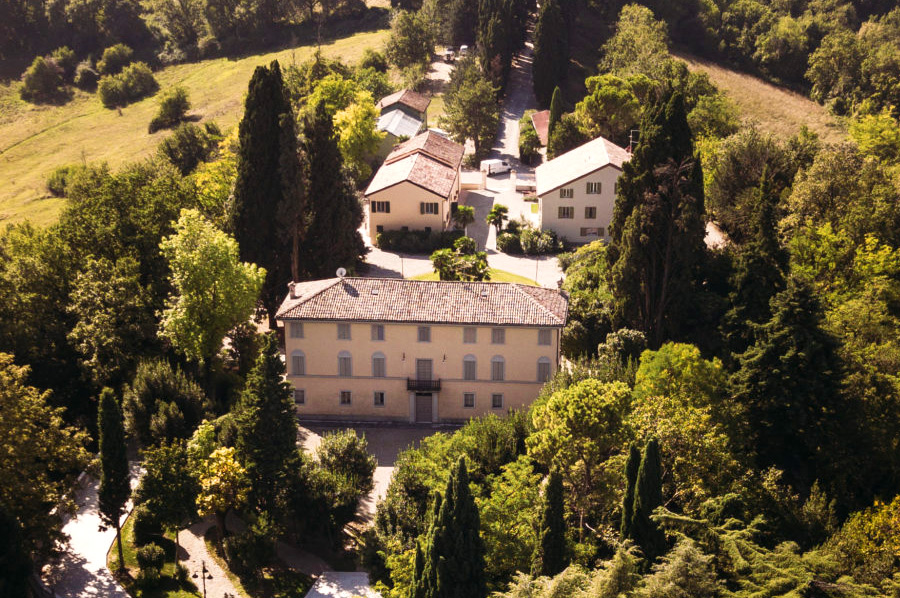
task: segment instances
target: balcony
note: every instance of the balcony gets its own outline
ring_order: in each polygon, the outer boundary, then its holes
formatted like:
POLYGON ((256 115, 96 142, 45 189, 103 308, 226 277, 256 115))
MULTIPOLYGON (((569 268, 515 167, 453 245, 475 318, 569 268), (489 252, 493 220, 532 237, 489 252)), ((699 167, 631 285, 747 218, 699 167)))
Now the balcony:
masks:
POLYGON ((441 390, 441 382, 439 379, 435 380, 423 380, 407 378, 407 390, 417 392, 436 392, 441 390))

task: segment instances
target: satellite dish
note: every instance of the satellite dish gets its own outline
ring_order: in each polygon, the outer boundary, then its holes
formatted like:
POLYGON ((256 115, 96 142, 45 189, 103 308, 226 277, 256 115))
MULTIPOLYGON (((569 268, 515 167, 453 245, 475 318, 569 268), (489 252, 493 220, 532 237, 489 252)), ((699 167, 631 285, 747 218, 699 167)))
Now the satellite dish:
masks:
POLYGON ((336 274, 339 278, 343 278, 345 277, 347 272, 345 268, 341 267, 337 269, 336 274))

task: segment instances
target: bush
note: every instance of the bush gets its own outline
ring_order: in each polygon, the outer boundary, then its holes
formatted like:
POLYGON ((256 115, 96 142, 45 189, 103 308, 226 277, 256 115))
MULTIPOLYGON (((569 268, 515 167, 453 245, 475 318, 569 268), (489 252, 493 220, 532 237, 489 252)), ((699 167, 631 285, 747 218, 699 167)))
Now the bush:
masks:
POLYGON ((167 160, 179 169, 182 175, 186 175, 193 171, 200 162, 208 160, 218 145, 221 136, 210 134, 210 131, 219 132, 214 125, 202 129, 192 123, 181 123, 175 130, 173 134, 162 141, 158 149, 159 155, 167 160))
POLYGON ((74 84, 81 89, 86 90, 91 90, 95 89, 100 77, 99 73, 92 67, 89 61, 83 61, 77 65, 74 77, 74 84))
POLYGON ((509 254, 522 254, 522 249, 520 240, 518 235, 508 232, 503 232, 497 237, 496 244, 498 251, 509 254))
POLYGON ((163 128, 171 128, 183 120, 187 112, 191 106, 187 92, 182 86, 176 86, 165 91, 159 99, 159 109, 155 117, 151 121, 147 131, 151 134, 163 128))
POLYGON ((23 75, 23 85, 20 91, 21 97, 27 101, 46 101, 55 99, 61 95, 63 82, 61 74, 61 69, 50 60, 46 60, 43 56, 37 56, 23 75))
POLYGON ((245 575, 255 578, 259 577, 262 568, 270 563, 276 557, 276 541, 279 534, 266 513, 262 513, 254 524, 250 526, 242 533, 226 538, 224 542, 224 548, 225 556, 231 569, 240 575, 245 575))
POLYGON ((155 538, 162 536, 163 531, 161 526, 150 510, 144 505, 139 505, 132 511, 133 532, 135 545, 144 546, 151 542, 155 538))
POLYGON ((388 69, 387 59, 384 53, 378 51, 368 47, 364 52, 359 64, 360 69, 372 68, 381 73, 386 73, 388 69))
POLYGON ((165 563, 165 552, 160 546, 154 543, 150 543, 138 549, 136 553, 136 557, 140 571, 138 581, 145 587, 151 586, 158 582, 161 571, 165 563))
POLYGON ((98 86, 98 93, 103 104, 108 108, 120 107, 156 92, 158 85, 148 65, 142 62, 138 62, 128 66, 121 72, 115 75, 104 75, 100 80, 98 86))
POLYGON ((526 255, 539 255, 557 252, 563 249, 562 241, 558 240, 555 233, 549 230, 540 231, 532 228, 523 228, 520 234, 520 241, 523 253, 526 255))
POLYGON ((519 156, 522 161, 530 165, 537 156, 539 156, 539 151, 541 146, 539 138, 533 126, 529 125, 520 135, 519 142, 519 156))
POLYGON ((373 475, 378 462, 368 451, 365 436, 357 436, 356 432, 352 430, 325 433, 316 451, 316 459, 321 467, 333 473, 342 475, 352 480, 359 491, 363 494, 370 492, 374 486, 373 475))
POLYGON ((57 197, 62 197, 66 196, 69 184, 77 173, 83 172, 86 168, 84 165, 68 165, 57 167, 49 176, 47 182, 47 187, 51 194, 57 197))
POLYGON ((117 44, 107 48, 103 52, 101 59, 97 64, 97 69, 101 75, 114 75, 119 73, 132 62, 133 52, 131 48, 124 44, 117 44))
POLYGON ((411 231, 386 231, 377 234, 375 245, 382 250, 408 253, 429 254, 438 249, 452 248, 455 241, 463 235, 463 231, 454 230, 437 233, 417 230, 411 231))
POLYGON ((72 82, 74 76, 78 65, 78 61, 75 52, 66 46, 55 49, 51 55, 51 59, 61 71, 62 76, 66 82, 72 82))

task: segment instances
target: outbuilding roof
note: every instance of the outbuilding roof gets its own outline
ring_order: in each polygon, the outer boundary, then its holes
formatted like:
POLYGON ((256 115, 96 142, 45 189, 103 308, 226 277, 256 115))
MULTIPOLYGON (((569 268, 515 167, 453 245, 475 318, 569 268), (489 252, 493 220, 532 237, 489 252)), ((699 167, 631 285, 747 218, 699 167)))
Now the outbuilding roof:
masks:
POLYGON ((401 279, 361 278, 334 278, 291 284, 291 291, 278 310, 276 317, 280 320, 349 321, 505 326, 560 327, 565 325, 568 307, 568 297, 563 291, 513 283, 439 281, 421 281, 401 279))
POLYGON ((532 124, 538 136, 540 142, 542 146, 548 146, 549 130, 549 110, 543 110, 533 113, 531 117, 532 124))
POLYGON ((404 142, 397 145, 385 159, 385 165, 398 160, 414 153, 424 153, 435 159, 440 161, 453 168, 458 169, 462 161, 465 147, 436 132, 428 130, 404 142))
POLYGON ((423 113, 426 111, 431 101, 429 97, 408 89, 404 89, 384 97, 376 104, 376 108, 380 111, 397 104, 402 104, 418 112, 423 113))
POLYGON ((423 121, 414 117, 399 109, 394 109, 383 113, 378 119, 376 127, 378 131, 385 131, 397 137, 405 136, 411 138, 419 132, 423 125, 423 121))
POLYGON ((366 196, 374 194, 405 181, 409 182, 433 193, 443 198, 449 197, 453 190, 455 180, 460 171, 421 153, 414 153, 403 158, 383 165, 376 173, 365 192, 366 196))
POLYGON ((630 160, 631 155, 623 148, 602 137, 593 140, 565 153, 550 161, 538 166, 535 172, 536 178, 536 191, 537 195, 543 195, 607 166, 612 166, 621 170, 624 163, 630 160))

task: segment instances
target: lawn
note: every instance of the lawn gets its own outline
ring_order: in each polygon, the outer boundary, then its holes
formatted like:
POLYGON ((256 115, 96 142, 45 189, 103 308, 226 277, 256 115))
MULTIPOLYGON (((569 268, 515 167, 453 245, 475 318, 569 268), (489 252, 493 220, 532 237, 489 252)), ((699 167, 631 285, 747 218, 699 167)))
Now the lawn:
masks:
MULTIPOLYGON (((524 284, 534 286, 539 286, 535 281, 506 271, 494 269, 490 269, 490 282, 503 282, 524 284)), ((432 272, 412 277, 409 279, 416 280, 428 280, 435 281, 439 280, 437 273, 432 272)))
POLYGON ((819 135, 822 141, 830 144, 847 140, 846 126, 824 107, 800 94, 772 84, 754 76, 736 71, 707 60, 682 52, 675 52, 674 56, 686 62, 690 70, 706 72, 710 78, 738 107, 743 121, 757 122, 762 130, 767 131, 784 140, 798 132, 803 124, 819 135))
MULTIPOLYGON (((0 85, 0 223, 26 220, 43 225, 54 222, 65 200, 50 197, 45 187, 46 176, 56 167, 73 163, 106 161, 113 168, 151 155, 160 141, 169 133, 161 131, 151 135, 147 133, 147 125, 157 109, 157 100, 152 97, 130 105, 119 111, 104 108, 96 95, 76 90, 71 101, 61 106, 36 105, 23 102, 18 95, 19 82, 0 85)), ((277 59, 283 64, 302 61, 313 55, 316 45, 310 44, 241 58, 220 58, 169 67, 154 73, 162 89, 179 84, 187 89, 193 106, 191 114, 205 121, 214 120, 225 131, 239 122, 247 85, 255 67, 277 59)), ((323 54, 351 63, 357 60, 366 48, 380 48, 388 36, 386 29, 357 33, 322 45, 323 54)))
MULTIPOLYGON (((159 582, 156 588, 148 589, 139 588, 134 581, 139 572, 136 556, 137 547, 134 543, 133 526, 133 519, 130 514, 121 530, 125 563, 129 573, 129 579, 122 582, 126 589, 131 595, 137 598, 196 598, 197 594, 194 587, 186 587, 175 580, 173 576, 175 567, 174 563, 175 547, 174 540, 168 537, 159 539, 155 542, 164 549, 166 554, 166 562, 159 582)), ((109 570, 115 572, 119 565, 117 545, 114 541, 107 554, 107 566, 109 570)))

